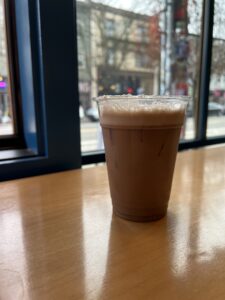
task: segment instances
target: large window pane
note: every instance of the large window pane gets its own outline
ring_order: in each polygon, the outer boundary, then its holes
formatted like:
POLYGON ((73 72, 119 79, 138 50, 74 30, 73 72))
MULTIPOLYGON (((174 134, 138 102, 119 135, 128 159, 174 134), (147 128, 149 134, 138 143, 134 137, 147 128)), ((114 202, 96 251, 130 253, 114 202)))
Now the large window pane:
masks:
POLYGON ((4 137, 6 135, 10 135, 14 133, 13 119, 12 110, 12 105, 10 93, 10 81, 9 74, 8 51, 7 47, 6 28, 6 23, 4 9, 4 1, 0 0, 0 137, 4 137))
POLYGON ((81 122, 82 152, 102 149, 103 146, 96 105, 90 100, 94 97, 105 94, 153 94, 190 95, 194 99, 189 103, 187 117, 180 139, 187 140, 195 138, 195 114, 197 103, 200 54, 200 42, 202 10, 202 0, 175 0, 171 1, 161 0, 138 0, 134 1, 110 0, 103 0, 98 2, 86 1, 77 1, 78 54, 79 68, 80 112, 81 122))
POLYGON ((210 94, 208 108, 207 136, 209 137, 225 135, 225 33, 224 29, 225 17, 225 2, 221 0, 215 0, 214 13, 213 43, 212 54, 211 74, 210 81, 210 94))

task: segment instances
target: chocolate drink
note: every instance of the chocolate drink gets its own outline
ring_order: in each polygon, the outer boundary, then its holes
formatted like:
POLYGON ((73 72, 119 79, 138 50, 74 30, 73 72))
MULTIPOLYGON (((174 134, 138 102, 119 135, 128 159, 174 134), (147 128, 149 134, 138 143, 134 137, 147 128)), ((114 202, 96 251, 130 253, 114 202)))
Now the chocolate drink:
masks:
POLYGON ((170 194, 175 163, 181 127, 183 123, 185 110, 185 105, 182 101, 178 102, 174 101, 155 101, 141 100, 136 100, 130 103, 112 100, 112 102, 102 103, 100 110, 100 119, 103 132, 110 189, 114 213, 123 218, 135 221, 148 221, 160 219, 166 214, 170 194))

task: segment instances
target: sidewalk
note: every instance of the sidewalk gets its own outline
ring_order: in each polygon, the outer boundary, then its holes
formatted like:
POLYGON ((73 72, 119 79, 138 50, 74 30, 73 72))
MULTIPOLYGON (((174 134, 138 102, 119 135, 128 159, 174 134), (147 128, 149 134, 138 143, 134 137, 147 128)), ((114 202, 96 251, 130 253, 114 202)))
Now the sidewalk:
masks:
MULTIPOLYGON (((100 128, 98 122, 91 122, 85 119, 81 121, 81 144, 82 152, 91 151, 95 151, 103 148, 103 146, 100 142, 100 128)), ((225 116, 216 117, 218 116, 208 117, 208 125, 207 136, 210 137, 221 136, 225 135, 225 116)), ((185 140, 189 140, 194 138, 194 123, 192 118, 187 118, 186 125, 185 136, 185 140)), ((13 133, 12 124, 8 123, 0 123, 0 136, 8 135, 13 133)))
POLYGON ((13 134, 13 128, 12 123, 0 123, 0 136, 3 135, 8 135, 13 134))

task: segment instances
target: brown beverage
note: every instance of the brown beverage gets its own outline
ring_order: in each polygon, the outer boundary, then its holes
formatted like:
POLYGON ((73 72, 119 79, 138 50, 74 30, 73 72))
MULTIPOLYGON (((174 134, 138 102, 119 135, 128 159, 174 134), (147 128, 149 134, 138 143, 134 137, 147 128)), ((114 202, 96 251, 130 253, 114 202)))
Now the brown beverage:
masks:
POLYGON ((99 98, 100 121, 102 126, 111 195, 114 213, 123 218, 135 221, 148 221, 160 219, 166 214, 170 194, 180 132, 184 120, 185 108, 185 104, 183 101, 170 99, 163 97, 130 97, 132 96, 112 97, 99 98))

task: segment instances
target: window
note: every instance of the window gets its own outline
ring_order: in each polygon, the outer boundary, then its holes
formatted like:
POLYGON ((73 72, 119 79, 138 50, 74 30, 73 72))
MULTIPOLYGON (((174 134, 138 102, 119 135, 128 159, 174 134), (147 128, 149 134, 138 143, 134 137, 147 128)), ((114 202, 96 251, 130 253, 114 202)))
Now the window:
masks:
POLYGON ((212 44, 212 59, 210 77, 210 88, 208 108, 208 117, 207 136, 210 137, 221 136, 225 136, 225 34, 224 30, 225 16, 225 4, 223 1, 215 0, 214 13, 213 41, 212 44))
POLYGON ((149 57, 146 53, 142 53, 138 52, 137 54, 136 52, 136 67, 139 68, 148 68, 149 66, 149 57))
POLYGON ((113 66, 115 62, 115 50, 114 50, 110 48, 108 49, 107 50, 106 57, 107 63, 108 65, 113 66))
POLYGON ((107 36, 109 37, 113 37, 115 33, 115 20, 111 19, 106 19, 105 22, 105 31, 107 36))
POLYGON ((53 7, 51 1, 40 0, 36 1, 30 0, 6 0, 5 3, 14 4, 15 14, 9 18, 15 23, 16 31, 16 36, 17 55, 9 55, 10 60, 17 57, 20 89, 14 89, 21 98, 20 107, 23 113, 21 122, 23 130, 24 144, 20 150, 15 151, 15 147, 11 150, 0 151, 0 180, 15 178, 80 167, 81 159, 79 140, 80 141, 78 99, 78 82, 76 70, 77 64, 77 59, 75 43, 74 10, 74 1, 55 1, 53 7), (59 32, 63 42, 59 44, 59 32))
POLYGON ((192 96, 193 100, 188 105, 188 113, 181 137, 182 141, 194 140, 197 135, 197 117, 199 97, 198 93, 199 89, 202 28, 203 0, 197 1, 190 0, 186 1, 174 1, 174 6, 168 1, 153 1, 142 4, 138 1, 133 4, 126 3, 118 0, 116 5, 113 1, 84 2, 77 0, 77 9, 78 39, 85 36, 89 36, 89 46, 79 50, 80 55, 86 53, 88 58, 86 69, 79 72, 79 80, 83 82, 88 80, 90 94, 80 92, 80 105, 82 110, 81 119, 81 147, 84 154, 89 151, 97 151, 103 149, 100 126, 99 125, 97 108, 91 99, 99 95, 108 94, 164 94, 187 95, 192 96))
POLYGON ((13 81, 17 80, 15 77, 15 70, 16 66, 14 61, 9 60, 15 53, 13 50, 14 44, 7 42, 14 37, 14 28, 10 18, 13 12, 13 7, 9 5, 7 1, 0 0, 0 145, 5 148, 9 147, 16 144, 11 142, 14 137, 15 140, 15 136, 19 134, 19 117, 19 113, 17 110, 17 117, 15 113, 15 109, 18 99, 16 99, 14 91, 15 85, 13 81))
POLYGON ((139 24, 137 24, 136 33, 136 41, 139 42, 149 42, 149 28, 146 26, 148 26, 148 22, 147 21, 145 25, 139 24))
POLYGON ((188 105, 186 121, 181 136, 180 149, 225 142, 225 135, 217 128, 222 127, 223 116, 220 109, 218 115, 209 115, 207 128, 207 108, 209 99, 209 111, 215 111, 215 104, 222 105, 224 76, 222 62, 218 71, 217 55, 222 58, 224 40, 222 34, 223 29, 216 30, 216 17, 222 25, 223 6, 220 0, 205 1, 183 0, 165 1, 110 1, 106 0, 86 1, 77 1, 77 27, 74 26, 74 0, 55 1, 53 6, 50 0, 5 0, 4 3, 14 4, 16 16, 6 17, 6 27, 8 19, 13 20, 16 28, 15 43, 10 43, 11 38, 0 43, 1 53, 7 52, 11 92, 18 91, 10 98, 15 134, 17 130, 17 124, 21 124, 24 149, 30 151, 29 157, 15 158, 10 157, 1 159, 4 151, 0 151, 0 178, 4 179, 68 169, 81 166, 81 150, 83 164, 104 161, 104 153, 97 109, 91 98, 104 94, 163 94, 190 95, 193 99, 188 105), (136 53, 146 53, 149 58, 149 68, 138 68, 136 62, 136 53), (137 30, 142 35, 143 29, 136 30, 138 23, 148 29, 148 40, 141 42, 137 40, 137 30), (105 28, 107 19, 115 20, 114 24, 108 25, 111 37, 106 35, 105 28), (17 72, 11 72, 11 66, 16 66, 13 58, 17 58, 17 72), (15 51, 13 45, 17 46, 17 55, 11 55, 10 50, 15 51), (75 33, 78 38, 78 48, 74 39, 75 33), (21 122, 17 122, 17 115, 22 116, 21 122), (59 31, 62 42, 59 43, 59 31), (221 14, 218 14, 217 5, 221 14), (79 47, 79 38, 82 43, 79 47), (213 25, 214 10, 215 16, 213 25))
POLYGON ((88 55, 90 54, 86 52, 88 51, 84 49, 89 46, 88 43, 88 36, 86 36, 82 35, 83 29, 81 28, 82 24, 81 23, 79 28, 78 26, 78 32, 80 32, 77 39, 78 55, 78 67, 82 69, 84 69, 86 66, 86 55, 88 55))
POLYGON ((78 56, 78 67, 81 68, 85 68, 86 64, 85 57, 85 55, 81 53, 79 53, 78 56))

